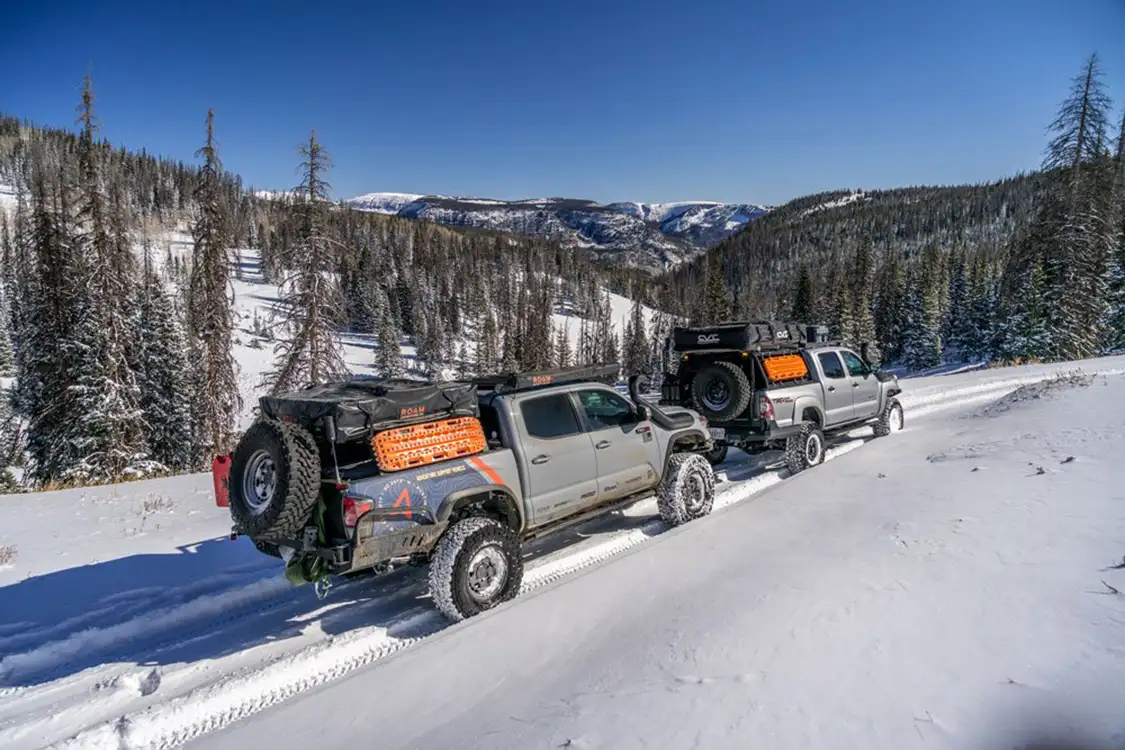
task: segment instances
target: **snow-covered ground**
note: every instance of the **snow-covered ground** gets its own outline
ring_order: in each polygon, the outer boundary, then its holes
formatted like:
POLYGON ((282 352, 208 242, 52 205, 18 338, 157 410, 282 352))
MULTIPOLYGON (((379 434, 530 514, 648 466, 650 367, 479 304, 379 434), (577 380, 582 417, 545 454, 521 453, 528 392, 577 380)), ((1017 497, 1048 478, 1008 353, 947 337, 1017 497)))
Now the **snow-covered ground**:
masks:
POLYGON ((790 480, 770 456, 750 458, 736 451, 722 468, 715 514, 671 533, 658 521, 650 500, 529 547, 523 596, 492 612, 450 628, 427 601, 424 571, 411 568, 338 584, 324 601, 283 581, 276 560, 258 554, 246 540, 228 541, 229 515, 212 504, 209 476, 199 475, 82 490, 0 497, 0 748, 30 748, 315 747, 923 747, 1007 747, 1019 721, 1052 716, 1104 738, 1125 730, 1118 697, 1124 674, 1125 572, 1125 475, 1120 463, 1125 405, 1125 356, 1079 363, 1084 372, 1116 373, 1084 387, 1014 390, 1074 368, 1060 365, 985 371, 904 381, 908 427, 903 433, 870 444, 869 428, 836 439, 829 464, 790 480))

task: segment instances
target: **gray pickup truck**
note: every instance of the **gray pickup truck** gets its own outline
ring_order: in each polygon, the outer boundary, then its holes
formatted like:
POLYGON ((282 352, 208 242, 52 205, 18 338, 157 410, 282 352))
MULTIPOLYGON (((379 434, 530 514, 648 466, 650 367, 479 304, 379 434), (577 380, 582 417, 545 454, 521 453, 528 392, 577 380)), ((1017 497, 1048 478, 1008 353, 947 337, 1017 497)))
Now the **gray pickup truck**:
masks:
POLYGON ((264 417, 249 429, 228 462, 216 469, 217 504, 229 506, 235 522, 234 534, 250 536, 261 551, 283 557, 296 579, 319 580, 321 576, 387 568, 397 562, 428 563, 431 595, 438 609, 452 620, 465 618, 516 596, 524 571, 520 544, 656 493, 660 517, 672 526, 709 514, 715 494, 712 468, 701 453, 713 448, 705 420, 687 408, 662 409, 641 400, 634 378, 628 399, 604 381, 616 377, 617 365, 598 368, 580 367, 479 379, 470 384, 416 384, 416 390, 353 382, 263 400, 264 417), (487 441, 487 449, 403 470, 386 470, 365 448, 381 430, 402 422, 425 426, 425 419, 472 413, 487 441), (381 414, 397 417, 388 423, 370 419, 381 414))
POLYGON ((707 458, 714 464, 724 460, 728 444, 753 454, 772 449, 784 450, 788 470, 793 474, 824 461, 825 435, 871 424, 877 437, 900 430, 904 424, 903 408, 896 397, 902 391, 896 376, 880 371, 877 362, 863 346, 864 357, 849 348, 826 340, 826 328, 768 321, 731 323, 717 326, 675 329, 671 335, 678 362, 677 372, 664 374, 661 404, 691 403, 708 420, 714 446, 707 458))

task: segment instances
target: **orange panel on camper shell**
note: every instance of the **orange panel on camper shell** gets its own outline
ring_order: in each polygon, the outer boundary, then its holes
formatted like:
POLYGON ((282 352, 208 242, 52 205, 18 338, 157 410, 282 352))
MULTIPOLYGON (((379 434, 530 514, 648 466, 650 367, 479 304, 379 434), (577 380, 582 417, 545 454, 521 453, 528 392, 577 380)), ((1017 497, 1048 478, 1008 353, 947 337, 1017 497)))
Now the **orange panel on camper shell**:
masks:
POLYGON ((767 377, 772 381, 782 381, 803 378, 807 376, 808 372, 807 366, 803 357, 795 354, 763 358, 763 363, 767 377))
POLYGON ((468 456, 485 451, 486 445, 485 435, 478 419, 471 417, 463 417, 430 422, 387 430, 379 433, 372 438, 372 448, 381 471, 399 471, 453 458, 468 456))

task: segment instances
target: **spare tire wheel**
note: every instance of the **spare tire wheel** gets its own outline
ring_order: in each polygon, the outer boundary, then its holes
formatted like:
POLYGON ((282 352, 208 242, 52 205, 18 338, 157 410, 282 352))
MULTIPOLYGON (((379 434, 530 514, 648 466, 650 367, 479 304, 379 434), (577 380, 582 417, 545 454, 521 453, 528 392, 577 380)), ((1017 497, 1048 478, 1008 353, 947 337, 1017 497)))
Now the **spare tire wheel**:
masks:
POLYGON ((715 362, 702 367, 692 380, 691 388, 693 403, 697 410, 709 419, 721 421, 735 418, 747 409, 751 399, 752 391, 749 379, 741 367, 732 362, 715 362))
POLYGON ((260 420, 250 427, 242 437, 232 457, 230 476, 230 502, 232 516, 242 532, 249 536, 273 539, 293 539, 298 537, 312 515, 319 493, 320 481, 319 453, 312 435, 302 427, 271 420, 260 420))

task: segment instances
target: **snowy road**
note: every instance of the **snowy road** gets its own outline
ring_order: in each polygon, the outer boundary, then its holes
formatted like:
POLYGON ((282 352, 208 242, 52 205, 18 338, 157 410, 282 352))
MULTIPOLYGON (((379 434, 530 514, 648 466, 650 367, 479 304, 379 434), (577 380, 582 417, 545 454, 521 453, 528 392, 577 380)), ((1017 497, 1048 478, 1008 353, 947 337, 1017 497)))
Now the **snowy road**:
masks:
MULTIPOLYGON (((220 540, 230 523, 211 503, 207 476, 188 477, 100 490, 7 498, 0 501, 0 547, 14 545, 14 559, 0 573, 0 747, 168 748, 194 740, 199 747, 298 746, 303 731, 319 735, 335 701, 350 715, 334 718, 336 746, 364 738, 365 727, 379 726, 380 747, 455 746, 522 747, 556 746, 627 747, 666 737, 660 746, 723 746, 733 740, 780 736, 779 746, 849 745, 874 739, 908 744, 955 733, 971 701, 949 687, 950 670, 963 664, 970 679, 980 650, 1042 654, 1022 683, 1039 691, 1047 668, 1073 669, 1049 635, 1016 638, 988 630, 974 640, 975 628, 1010 606, 1014 623, 1037 622, 1030 608, 1049 607, 1070 578, 1043 575, 1026 591, 1027 567, 1045 574, 1053 569, 1033 555, 1034 532, 1057 531, 1042 558, 1065 557, 1068 576, 1096 557, 1101 568, 1125 555, 1121 509, 1108 515, 1096 534, 1081 524, 1092 510, 1058 514, 1057 497, 1007 499, 992 466, 970 474, 1003 503, 982 513, 980 487, 956 487, 947 461, 925 461, 964 432, 989 427, 1022 435, 1021 418, 1057 402, 1036 402, 991 420, 948 419, 1062 368, 1035 367, 907 381, 908 432, 790 482, 760 462, 732 453, 716 508, 741 506, 669 534, 652 516, 651 501, 538 545, 530 551, 524 594, 513 605, 449 629, 426 600, 422 572, 407 568, 383 579, 360 579, 340 585, 324 603, 282 581, 274 564, 244 543, 220 540), (856 685, 884 690, 891 705, 915 694, 901 689, 903 655, 940 667, 917 683, 938 695, 916 714, 940 708, 945 723, 865 713, 856 685), (376 710, 356 711, 355 694, 379 697, 376 710), (943 643, 955 636, 970 647, 963 656, 943 643), (966 586, 976 570, 998 580, 966 586), (1024 538, 999 533, 1022 521, 1024 538), (1069 531, 1091 537, 1078 550, 1069 531), (401 651, 374 669, 358 669, 401 651)), ((1090 636, 1090 677, 1123 677, 1121 657, 1090 636)), ((1093 430, 1077 468, 1105 471, 1095 452, 1114 442, 1093 430)), ((1093 622, 1086 609, 1119 606, 1117 597, 1085 594, 1075 627, 1093 622)), ((1086 372, 1125 370, 1125 358, 1082 363, 1086 372)), ((1084 502, 1103 502, 1097 480, 1075 491, 1084 502)), ((850 452, 865 441, 844 438, 833 453, 850 452)))

